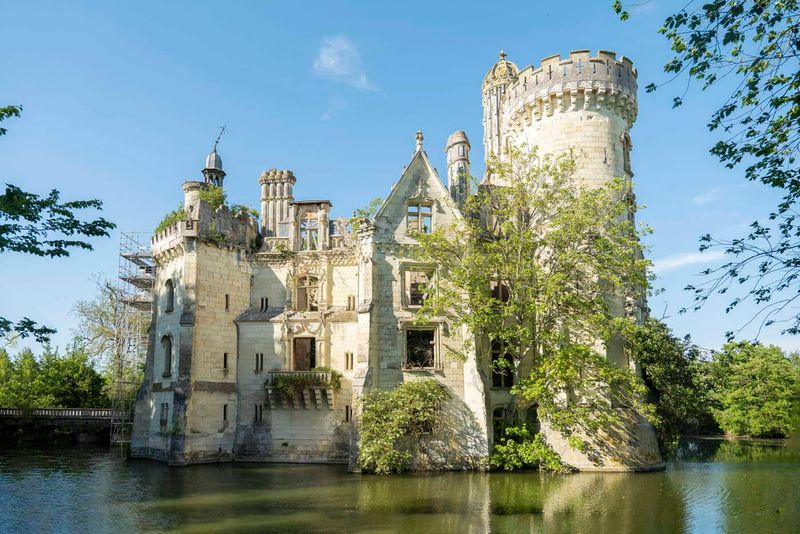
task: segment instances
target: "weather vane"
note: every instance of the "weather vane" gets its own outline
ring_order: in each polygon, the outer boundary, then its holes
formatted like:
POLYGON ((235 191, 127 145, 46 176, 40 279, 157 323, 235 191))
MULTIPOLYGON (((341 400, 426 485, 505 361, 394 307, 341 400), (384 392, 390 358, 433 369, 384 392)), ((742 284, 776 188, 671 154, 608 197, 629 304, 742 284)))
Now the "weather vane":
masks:
POLYGON ((225 125, 219 126, 220 130, 220 131, 216 139, 213 148, 215 152, 217 147, 217 146, 226 130, 226 129, 225 125))

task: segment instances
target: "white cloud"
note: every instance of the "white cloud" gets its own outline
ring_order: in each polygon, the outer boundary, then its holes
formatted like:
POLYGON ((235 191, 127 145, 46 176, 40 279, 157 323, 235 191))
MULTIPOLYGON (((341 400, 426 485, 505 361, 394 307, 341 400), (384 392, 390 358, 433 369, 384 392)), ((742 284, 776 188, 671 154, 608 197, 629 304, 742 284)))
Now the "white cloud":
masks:
POLYGON ((346 84, 361 91, 374 91, 378 89, 368 80, 357 46, 344 36, 336 36, 323 39, 322 43, 313 64, 313 73, 319 77, 346 84))
POLYGON ((695 252, 672 255, 659 259, 653 260, 653 269, 656 273, 660 274, 688 266, 709 263, 717 261, 724 257, 723 251, 707 251, 705 252, 695 252))
POLYGON ((715 187, 697 195, 692 198, 692 203, 696 205, 702 205, 716 201, 720 198, 722 194, 726 189, 722 187, 715 187))

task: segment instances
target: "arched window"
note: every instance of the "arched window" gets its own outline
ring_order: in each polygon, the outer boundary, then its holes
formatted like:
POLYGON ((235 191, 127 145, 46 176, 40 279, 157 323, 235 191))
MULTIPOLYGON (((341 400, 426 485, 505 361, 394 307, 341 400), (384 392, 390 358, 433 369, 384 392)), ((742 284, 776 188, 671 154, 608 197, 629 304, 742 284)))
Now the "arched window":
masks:
POLYGON ((164 291, 165 306, 164 311, 167 313, 174 311, 174 302, 175 298, 174 285, 171 279, 166 281, 164 291))
POLYGON ((298 278, 297 285, 297 296, 295 309, 299 311, 318 311, 318 296, 319 282, 317 277, 313 276, 303 276, 298 278))
POLYGON ((513 386, 514 378, 513 371, 515 366, 513 357, 505 348, 504 344, 499 340, 494 340, 491 347, 492 367, 492 387, 497 388, 509 388, 513 386))
POLYGON ((172 360, 172 339, 170 335, 166 335, 162 337, 161 341, 163 353, 163 361, 164 363, 162 376, 167 377, 171 376, 172 360))

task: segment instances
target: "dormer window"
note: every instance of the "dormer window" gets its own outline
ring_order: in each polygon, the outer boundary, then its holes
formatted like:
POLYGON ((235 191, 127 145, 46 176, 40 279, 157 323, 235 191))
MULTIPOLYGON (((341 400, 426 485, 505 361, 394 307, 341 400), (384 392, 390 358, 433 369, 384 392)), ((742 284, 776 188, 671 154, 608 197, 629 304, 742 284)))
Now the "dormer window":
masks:
POLYGON ((432 205, 418 202, 413 202, 408 204, 407 215, 407 229, 409 233, 421 233, 430 234, 432 230, 432 205))
POLYGON ((318 296, 319 282, 317 277, 311 276, 303 276, 298 278, 296 295, 297 293, 296 305, 295 309, 298 311, 318 311, 318 296))
POLYGON ((305 213, 301 219, 300 226, 301 250, 316 250, 318 241, 319 230, 317 217, 315 213, 305 213))

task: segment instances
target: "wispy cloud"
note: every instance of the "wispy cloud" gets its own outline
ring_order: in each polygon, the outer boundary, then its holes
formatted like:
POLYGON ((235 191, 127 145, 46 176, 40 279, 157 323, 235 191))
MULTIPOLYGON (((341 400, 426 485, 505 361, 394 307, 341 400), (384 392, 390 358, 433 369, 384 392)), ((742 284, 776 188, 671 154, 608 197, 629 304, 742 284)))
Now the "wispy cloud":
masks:
POLYGON ((733 186, 714 187, 696 195, 692 199, 692 203, 696 205, 702 205, 718 201, 722 199, 722 197, 732 192, 746 188, 749 184, 745 183, 733 186))
POLYGON ((717 201, 721 198, 722 193, 726 191, 726 188, 720 187, 714 187, 697 195, 692 198, 692 203, 696 205, 702 205, 717 201))
POLYGON ((654 260, 653 263, 653 269, 657 274, 661 274, 688 266, 710 263, 717 261, 723 258, 724 254, 722 251, 713 251, 696 252, 677 254, 654 260))
POLYGON ((317 76, 348 85, 360 91, 376 91, 377 89, 369 80, 358 50, 354 43, 344 36, 335 36, 323 39, 316 58, 313 63, 313 72, 317 76))

